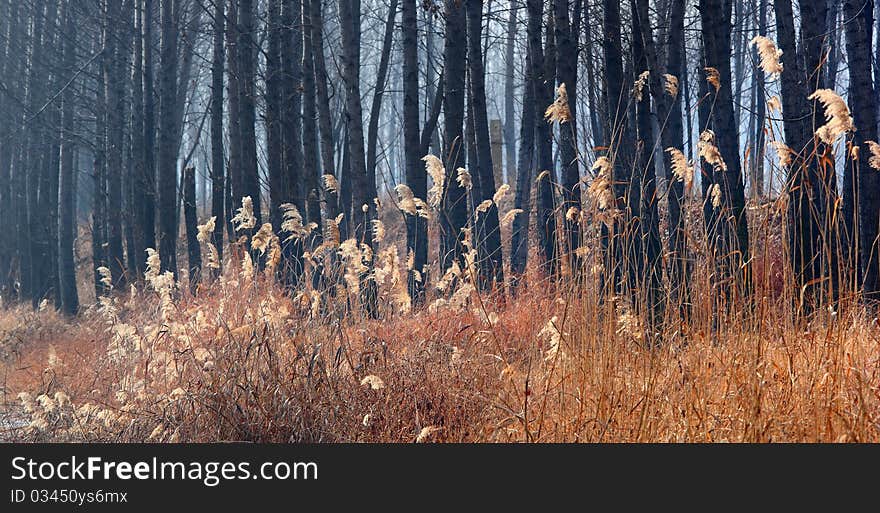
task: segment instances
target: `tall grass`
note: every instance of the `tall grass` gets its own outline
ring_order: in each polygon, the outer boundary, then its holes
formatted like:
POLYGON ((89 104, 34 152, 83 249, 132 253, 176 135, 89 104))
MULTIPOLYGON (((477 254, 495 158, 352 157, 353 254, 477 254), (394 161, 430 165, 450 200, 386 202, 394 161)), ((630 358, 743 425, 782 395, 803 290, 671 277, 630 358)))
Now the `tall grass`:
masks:
MULTIPOLYGON (((649 309, 639 285, 624 294, 604 282, 609 268, 636 266, 627 249, 609 257, 601 251, 602 225, 618 222, 623 213, 612 211, 611 161, 598 159, 583 211, 556 212, 582 224, 578 261, 561 259, 562 280, 541 275, 535 247, 515 296, 501 287, 489 290, 479 286, 473 224, 490 204, 472 205, 464 260, 452 270, 413 269, 403 244, 403 213, 429 217, 432 254, 436 254, 438 187, 425 202, 399 187, 397 202, 387 198, 372 229, 375 251, 355 240, 339 241, 339 219, 326 221, 322 245, 310 247, 310 231, 295 208, 286 208, 284 231, 307 246, 303 285, 292 294, 276 280, 283 245, 270 226, 256 227, 246 199, 234 220, 248 237, 232 244, 220 273, 196 287, 182 287, 175 276, 160 272, 158 254, 149 253, 146 282, 101 298, 77 319, 64 319, 47 306, 35 312, 18 307, 0 311, 3 407, 0 417, 0 439, 27 441, 139 441, 165 442, 237 440, 289 442, 605 442, 672 441, 681 442, 880 441, 880 333, 874 313, 859 303, 853 286, 842 279, 837 301, 804 316, 803 291, 792 279, 786 245, 786 197, 748 204, 752 285, 748 299, 727 292, 736 285, 720 276, 705 232, 701 199, 689 194, 683 207, 691 267, 687 305, 665 304, 662 322, 648 322, 649 309), (411 311, 405 276, 413 272, 429 286, 428 305, 411 311), (367 315, 360 301, 366 276, 378 294, 375 315, 367 315)), ((492 200, 500 209, 503 246, 508 249, 513 211, 507 186, 502 186, 492 200)), ((691 189, 694 168, 677 149, 669 149, 677 166, 674 175, 691 189)), ((209 269, 218 267, 210 244, 211 220, 199 229, 209 269)), ((436 177, 446 176, 439 158, 426 158, 427 172, 436 177)), ((661 208, 661 233, 668 231, 665 209, 661 208)), ((700 151, 724 163, 707 145, 700 151)))

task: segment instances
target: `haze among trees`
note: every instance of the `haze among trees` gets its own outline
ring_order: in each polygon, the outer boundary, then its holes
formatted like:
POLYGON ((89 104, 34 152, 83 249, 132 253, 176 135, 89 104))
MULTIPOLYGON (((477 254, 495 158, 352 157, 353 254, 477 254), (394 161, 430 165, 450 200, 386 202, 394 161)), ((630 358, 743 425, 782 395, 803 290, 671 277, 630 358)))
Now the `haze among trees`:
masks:
MULTIPOLYGON (((131 312, 152 311, 171 334, 172 314, 203 304, 213 326, 255 325, 258 314, 221 318, 218 295, 238 297, 288 313, 288 322, 336 322, 349 327, 462 311, 495 327, 497 308, 528 310, 538 296, 548 317, 521 321, 550 340, 538 359, 546 363, 605 332, 650 353, 705 339, 714 345, 782 325, 790 335, 818 323, 875 318, 880 291, 880 48, 880 4, 867 0, 0 0, 0 214, 7 224, 0 234, 0 295, 4 309, 57 310, 73 324, 101 314, 115 327, 131 312), (587 304, 576 322, 549 307, 587 304), (269 297, 247 295, 259 280, 269 297), (123 308, 126 296, 152 306, 123 308), (596 333, 571 335, 586 325, 596 333)), ((354 375, 370 366, 348 362, 354 375)), ((537 434, 525 420, 524 439, 537 434)), ((351 358, 342 350, 330 359, 351 358)))

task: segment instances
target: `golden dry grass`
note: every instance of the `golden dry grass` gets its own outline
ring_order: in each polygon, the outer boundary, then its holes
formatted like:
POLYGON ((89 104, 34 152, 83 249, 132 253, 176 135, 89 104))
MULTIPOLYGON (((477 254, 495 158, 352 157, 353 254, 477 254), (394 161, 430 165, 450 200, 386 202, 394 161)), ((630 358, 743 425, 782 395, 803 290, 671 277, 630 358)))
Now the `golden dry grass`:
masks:
MULTIPOLYGON (((663 326, 660 348, 648 349, 638 317, 618 301, 600 302, 594 287, 556 288, 531 270, 527 288, 511 301, 470 293, 465 304, 435 306, 404 315, 395 312, 390 297, 382 306, 382 320, 367 320, 348 313, 338 301, 316 316, 307 295, 293 300, 262 275, 248 282, 231 266, 220 283, 204 287, 195 298, 182 289, 169 310, 153 290, 120 295, 70 321, 49 310, 33 313, 20 308, 3 311, 0 326, 3 335, 4 439, 83 441, 208 441, 227 440, 339 442, 657 442, 880 441, 880 329, 861 306, 820 313, 807 320, 791 317, 787 296, 759 286, 755 307, 720 317, 713 335, 705 272, 695 271, 694 310, 689 322, 663 326)), ((755 273, 768 285, 773 269, 755 273)), ((772 269, 772 260, 759 256, 772 269)))

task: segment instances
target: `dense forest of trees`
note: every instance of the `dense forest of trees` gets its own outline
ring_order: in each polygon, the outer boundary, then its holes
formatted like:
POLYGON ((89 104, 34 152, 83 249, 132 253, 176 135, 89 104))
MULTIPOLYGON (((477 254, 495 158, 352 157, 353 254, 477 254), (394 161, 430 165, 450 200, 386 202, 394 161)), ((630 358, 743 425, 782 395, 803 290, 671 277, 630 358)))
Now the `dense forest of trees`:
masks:
POLYGON ((481 289, 518 291, 530 257, 551 280, 578 280, 597 273, 607 294, 630 294, 653 322, 688 311, 689 277, 695 261, 687 218, 699 213, 721 299, 743 299, 752 294, 750 206, 784 198, 784 251, 802 311, 837 300, 843 292, 861 291, 866 300, 880 294, 880 145, 879 3, 869 0, 349 0, 0 0, 0 208, 8 226, 0 234, 0 288, 4 302, 49 302, 70 315, 79 311, 88 288, 99 296, 143 279, 148 247, 159 251, 162 269, 187 280, 191 291, 214 278, 228 258, 248 249, 241 235, 255 236, 267 222, 281 241, 278 279, 292 290, 303 285, 304 269, 314 266, 313 287, 335 280, 336 246, 350 238, 361 253, 361 299, 368 313, 375 312, 370 256, 381 236, 382 209, 397 207, 401 213, 407 291, 414 306, 424 302, 428 287, 453 268, 475 269, 481 289), (438 243, 431 242, 431 222, 438 224, 438 243))

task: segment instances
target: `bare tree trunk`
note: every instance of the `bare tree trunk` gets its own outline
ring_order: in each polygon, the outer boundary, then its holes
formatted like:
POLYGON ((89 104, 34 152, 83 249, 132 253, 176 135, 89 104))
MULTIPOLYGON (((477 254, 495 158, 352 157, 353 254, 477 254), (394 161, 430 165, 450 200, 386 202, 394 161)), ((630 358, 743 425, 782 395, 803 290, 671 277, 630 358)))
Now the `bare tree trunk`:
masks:
MULTIPOLYGON (((417 0, 402 0, 402 23, 403 81, 403 118, 405 173, 406 183, 415 197, 425 200, 427 192, 427 178, 423 168, 420 164, 421 152, 419 125, 419 71, 417 38, 417 0)), ((407 252, 413 255, 413 265, 407 272, 408 291, 414 306, 424 303, 428 241, 427 220, 415 213, 404 212, 407 231, 407 252)))
POLYGON ((254 216, 259 227, 262 223, 261 192, 257 157, 256 134, 256 109, 255 105, 256 97, 256 55, 257 49, 254 37, 256 30, 254 19, 254 0, 239 0, 237 40, 237 61, 239 78, 238 89, 239 126, 241 151, 240 157, 241 175, 241 197, 248 196, 252 199, 254 216))
MULTIPOLYGON (((321 172, 325 175, 337 176, 334 161, 332 123, 331 119, 324 51, 322 1, 318 0, 310 0, 310 7, 312 26, 312 39, 314 54, 315 91, 317 100, 318 126, 320 134, 321 172)), ((338 191, 322 188, 323 192, 322 201, 325 219, 335 219, 338 211, 338 191)))
MULTIPOLYGON (((138 195, 135 200, 143 204, 140 221, 144 248, 157 248, 156 233, 156 135, 154 81, 153 76, 153 0, 143 0, 143 103, 144 107, 143 130, 144 143, 143 152, 143 160, 144 170, 141 178, 138 195)), ((146 255, 141 254, 141 259, 145 259, 146 255)))
POLYGON ((243 194, 242 187, 241 146, 240 113, 239 103, 240 97, 240 83, 241 79, 238 62, 238 0, 229 0, 227 13, 226 28, 226 43, 228 98, 228 129, 229 153, 227 171, 227 192, 225 210, 226 227, 230 243, 236 241, 238 237, 234 230, 232 220, 234 210, 241 204, 243 194))
MULTIPOLYGON (((750 168, 752 172, 750 181, 752 185, 752 196, 757 199, 764 197, 764 167, 765 145, 766 109, 766 98, 765 87, 760 66, 757 48, 753 48, 752 57, 754 62, 753 77, 753 103, 755 111, 751 118, 755 121, 753 134, 754 140, 753 155, 750 168)), ((757 0, 759 14, 759 18, 756 30, 756 35, 767 35, 767 0, 757 0)))
MULTIPOLYGON (((607 110, 606 144, 607 148, 606 157, 611 160, 612 170, 613 192, 616 203, 609 208, 622 213, 627 212, 625 200, 631 177, 624 163, 623 135, 626 129, 627 99, 623 83, 623 61, 619 3, 612 0, 604 0, 603 24, 604 28, 603 51, 605 63, 605 75, 607 110)), ((620 292, 623 269, 623 250, 629 245, 624 242, 624 236, 628 222, 628 214, 614 217, 610 225, 602 224, 602 242, 604 253, 603 293, 612 294, 620 292), (605 284, 610 280, 610 288, 605 284)))
POLYGON ((443 82, 444 94, 444 133, 445 139, 443 159, 446 171, 445 186, 440 215, 441 240, 440 245, 440 267, 441 273, 447 270, 456 262, 463 266, 462 253, 462 242, 464 235, 461 229, 466 226, 467 212, 467 192, 456 180, 457 169, 463 165, 464 139, 463 135, 464 111, 466 46, 464 39, 460 35, 466 32, 464 7, 457 0, 445 0, 446 18, 446 31, 448 35, 459 34, 459 37, 445 37, 443 82))
MULTIPOLYGON (((213 45, 211 75, 211 89, 212 93, 210 106, 211 124, 211 188, 212 214, 215 218, 215 228, 211 240, 217 252, 217 264, 222 266, 223 246, 223 232, 226 225, 225 212, 225 170, 223 136, 224 68, 225 55, 224 48, 225 17, 224 10, 224 2, 217 0, 214 6, 213 25, 213 45)), ((217 268, 215 273, 219 275, 221 268, 217 268)))
MULTIPOLYGON (((481 45, 483 4, 482 0, 466 0, 468 44, 468 58, 470 82, 470 102, 472 108, 476 156, 476 163, 469 163, 471 173, 479 176, 480 196, 475 198, 475 203, 492 199, 496 189, 486 101, 485 74, 481 45)), ((498 207, 493 201, 487 211, 475 213, 476 243, 480 257, 481 278, 480 282, 484 287, 503 286, 503 262, 498 207)))
POLYGON ((146 192, 144 187, 146 167, 144 156, 145 147, 144 126, 144 105, 145 101, 144 84, 143 3, 139 0, 134 0, 133 59, 131 70, 132 90, 132 99, 130 121, 131 157, 130 173, 126 194, 130 203, 128 217, 131 226, 127 250, 130 269, 134 279, 142 278, 145 265, 145 229, 144 225, 146 192))
POLYGON ((521 212, 513 218, 512 227, 510 258, 510 288, 513 293, 517 292, 521 281, 524 276, 527 264, 529 240, 529 224, 531 213, 531 199, 533 178, 535 146, 535 126, 533 120, 535 116, 534 88, 532 86, 532 79, 529 75, 533 69, 527 55, 526 70, 523 86, 524 93, 521 117, 518 157, 518 171, 516 181, 514 207, 521 212))
POLYGON ((106 26, 103 49, 104 54, 103 67, 105 94, 107 105, 107 142, 106 159, 107 164, 108 266, 116 286, 122 286, 125 282, 125 265, 123 251, 122 212, 121 206, 122 196, 123 131, 124 91, 123 87, 125 82, 121 61, 123 48, 119 46, 123 37, 120 2, 107 2, 106 13, 106 26))
POLYGON ((177 201, 177 170, 178 140, 174 137, 177 113, 178 28, 174 17, 173 0, 161 0, 161 48, 159 78, 159 137, 158 178, 159 208, 159 251, 163 270, 177 274, 176 239, 178 218, 177 201))
POLYGON ((98 68, 95 98, 95 130, 96 138, 94 146, 93 173, 92 245, 94 282, 96 296, 104 295, 109 290, 102 282, 98 269, 107 266, 107 254, 106 245, 107 235, 106 182, 106 112, 107 108, 103 74, 98 68))
POLYGON ((199 243, 197 238, 198 230, 198 221, 196 207, 196 192, 195 167, 186 167, 183 172, 183 206, 185 222, 188 256, 188 266, 189 288, 191 293, 195 293, 201 278, 201 252, 199 243))
MULTIPOLYGON (((300 88, 302 77, 301 61, 302 57, 302 0, 282 0, 281 9, 281 31, 279 44, 282 74, 282 80, 280 84, 282 147, 283 171, 278 184, 280 196, 273 196, 273 207, 280 208, 280 203, 292 203, 302 213, 306 212, 303 196, 302 170, 303 158, 301 105, 302 101, 300 88)), ((287 285, 292 287, 298 285, 303 272, 303 240, 294 239, 282 245, 283 264, 282 269, 287 285)))
MULTIPOLYGON (((860 155, 870 155, 867 141, 877 141, 877 105, 871 75, 871 35, 873 23, 873 13, 870 0, 844 0, 844 18, 849 21, 845 24, 846 46, 850 76, 849 105, 856 128, 853 144, 860 146, 860 155)), ((858 230, 857 238, 863 275, 862 287, 866 300, 877 300, 880 287, 878 281, 880 261, 877 252, 878 223, 880 223, 880 175, 866 163, 864 157, 859 161, 851 161, 849 172, 853 174, 857 200, 858 230)))
POLYGON ((568 106, 570 113, 570 120, 559 125, 560 139, 558 145, 562 163, 562 192, 563 200, 560 210, 563 215, 564 237, 567 253, 567 261, 573 276, 577 276, 582 269, 583 265, 575 250, 581 245, 580 224, 581 197, 577 131, 577 52, 568 50, 577 47, 577 33, 572 31, 569 13, 569 0, 554 0, 554 21, 556 45, 560 50, 557 57, 556 72, 558 84, 565 85, 568 98, 568 106))
POLYGON ((317 109, 315 85, 314 41, 313 36, 314 29, 310 7, 307 0, 301 8, 302 15, 303 59, 302 63, 303 105, 303 182, 305 186, 306 212, 304 218, 307 223, 314 223, 317 227, 310 237, 308 246, 313 247, 321 243, 321 237, 323 223, 321 214, 320 159, 317 119, 317 109))
POLYGON ((393 36, 394 22, 397 12, 398 0, 391 0, 386 20, 379 64, 377 71, 368 127, 367 138, 366 166, 368 181, 376 182, 376 155, 378 138, 379 120, 381 113, 382 103, 391 55, 393 36))
MULTIPOLYGON (((552 136, 550 128, 543 118, 544 110, 551 103, 548 88, 552 89, 553 81, 548 78, 550 68, 555 71, 555 60, 550 55, 546 61, 542 41, 542 32, 543 6, 541 0, 527 0, 528 20, 528 45, 530 56, 532 85, 537 106, 534 119, 536 129, 538 170, 540 179, 537 180, 538 224, 539 245, 543 259, 543 269, 548 276, 555 276, 558 264, 557 257, 556 222, 552 188, 555 177, 552 150, 552 136)), ((552 38, 552 32, 548 32, 548 53, 551 53, 552 46, 549 42, 552 38)))
MULTIPOLYGON (((59 294, 61 311, 69 315, 75 315, 79 308, 79 302, 76 283, 76 265, 74 259, 74 243, 76 236, 77 215, 76 202, 77 198, 74 162, 75 146, 73 134, 74 126, 74 92, 72 87, 67 86, 62 94, 62 112, 60 170, 60 182, 58 198, 59 207, 58 226, 58 252, 60 289, 59 294)), ((76 53, 75 48, 77 32, 72 11, 74 0, 67 0, 64 4, 64 26, 65 36, 63 44, 63 69, 66 76, 75 72, 76 64, 76 53)))
MULTIPOLYGON (((834 196, 828 178, 819 158, 826 150, 813 135, 813 114, 815 106, 806 97, 822 83, 822 75, 819 71, 821 60, 821 34, 825 16, 824 12, 817 12, 816 5, 808 6, 802 1, 801 15, 801 47, 797 50, 791 4, 790 0, 775 0, 778 45, 793 50, 782 54, 783 71, 781 77, 785 140, 794 153, 791 164, 788 168, 787 185, 789 191, 788 214, 789 231, 788 248, 795 280, 799 288, 805 288, 803 296, 809 307, 819 297, 815 296, 824 286, 819 281, 827 252, 823 251, 823 235, 826 231, 825 214, 829 207, 827 199, 834 196)), ((816 121, 824 124, 820 108, 816 121)))
MULTIPOLYGON (((371 231, 372 221, 378 217, 374 200, 377 196, 375 180, 371 176, 366 166, 365 157, 362 109, 360 90, 360 45, 361 23, 360 0, 340 0, 340 22, 342 27, 344 55, 343 76, 346 88, 346 109, 345 116, 348 129, 348 155, 350 159, 350 173, 343 177, 349 179, 352 196, 352 212, 348 219, 355 238, 359 243, 374 247, 371 231)), ((361 276, 362 286, 361 302, 369 316, 378 315, 376 283, 371 276, 361 276)))
POLYGON ((516 147, 517 149, 514 97, 515 52, 517 27, 517 0, 510 0, 506 37, 504 93, 505 97, 504 140, 505 152, 504 181, 509 184, 514 181, 516 173, 516 147))
MULTIPOLYGON (((644 253, 642 299, 647 309, 648 327, 652 332, 662 318, 662 250, 659 232, 659 220, 654 155, 654 149, 656 142, 651 117, 651 95, 645 90, 635 101, 637 134, 634 163, 636 172, 640 173, 641 190, 640 221, 642 246, 644 253)), ((648 0, 633 0, 631 4, 633 12, 632 33, 636 35, 633 39, 633 59, 636 72, 649 71, 649 80, 658 112, 663 112, 668 109, 660 82, 660 72, 654 51, 653 35, 648 14, 648 0)), ((672 176, 671 166, 667 166, 667 176, 672 176)))
POLYGON ((725 215, 721 218, 727 221, 721 224, 722 234, 726 268, 725 275, 736 279, 743 293, 749 294, 749 243, 747 219, 745 215, 745 201, 739 153, 738 132, 734 115, 731 76, 731 3, 718 0, 701 0, 699 6, 702 19, 702 32, 705 49, 706 66, 717 69, 720 79, 720 83, 713 108, 715 133, 718 148, 726 164, 726 170, 716 166, 714 182, 720 185, 721 208, 725 215))
MULTIPOLYGON (((281 84, 283 80, 281 60, 282 21, 280 0, 269 0, 266 19, 267 29, 267 47, 265 57, 265 109, 264 114, 266 138, 266 155, 269 181, 270 203, 270 222, 280 239, 284 240, 286 236, 282 231, 282 218, 283 214, 281 205, 288 201, 285 183, 283 153, 283 124, 280 117, 283 107, 281 84)), ((303 207, 301 204, 296 204, 297 208, 303 207)))

